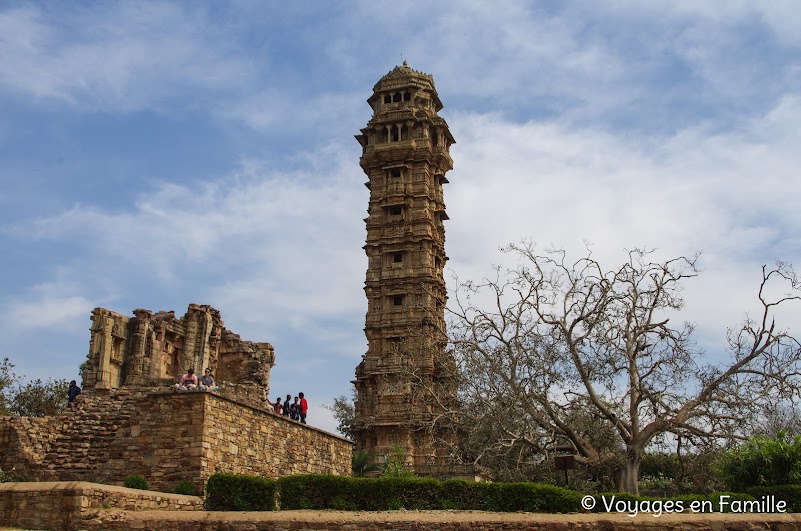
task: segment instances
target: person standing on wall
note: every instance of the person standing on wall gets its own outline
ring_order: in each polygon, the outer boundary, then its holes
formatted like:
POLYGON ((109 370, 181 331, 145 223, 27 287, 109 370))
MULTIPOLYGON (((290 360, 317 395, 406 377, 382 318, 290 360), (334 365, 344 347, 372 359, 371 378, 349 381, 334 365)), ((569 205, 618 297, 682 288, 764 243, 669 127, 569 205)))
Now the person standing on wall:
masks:
POLYGON ((282 413, 282 407, 281 396, 277 397, 275 402, 273 402, 269 401, 269 397, 267 400, 268 404, 273 407, 274 412, 279 415, 283 414, 282 413))
POLYGON ((292 398, 290 394, 286 395, 286 399, 283 403, 283 416, 285 416, 289 417, 290 416, 290 412, 291 400, 292 398))
POLYGON ((308 404, 303 392, 301 392, 297 395, 300 397, 300 419, 301 423, 306 424, 306 419, 308 407, 308 404))
POLYGON ((72 380, 69 385, 69 388, 67 393, 68 397, 68 407, 75 407, 74 403, 75 399, 81 392, 81 388, 77 384, 76 380, 72 380))

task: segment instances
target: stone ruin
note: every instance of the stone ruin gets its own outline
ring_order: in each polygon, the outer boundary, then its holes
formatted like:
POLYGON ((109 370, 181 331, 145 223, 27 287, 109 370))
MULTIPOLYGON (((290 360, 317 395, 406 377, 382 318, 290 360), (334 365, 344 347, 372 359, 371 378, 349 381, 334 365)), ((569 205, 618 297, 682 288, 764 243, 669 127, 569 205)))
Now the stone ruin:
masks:
POLYGON ((93 309, 89 353, 82 369, 84 391, 63 414, 46 418, 0 417, 0 470, 12 470, 35 481, 84 481, 121 485, 125 477, 134 474, 142 475, 153 489, 170 491, 178 481, 190 480, 201 493, 209 476, 217 472, 275 477, 298 474, 350 475, 352 441, 275 414, 264 399, 269 391, 269 376, 276 357, 271 344, 246 341, 224 327, 219 312, 210 306, 191 304, 183 317, 177 318, 174 312, 155 312, 137 308, 130 317, 101 308, 93 309), (177 392, 171 387, 190 366, 199 373, 210 367, 220 388, 212 392, 198 390, 177 392))
POLYGON ((169 386, 177 382, 181 375, 192 367, 199 378, 205 368, 211 368, 216 381, 226 387, 238 387, 252 397, 265 397, 269 390, 269 374, 275 362, 275 353, 271 344, 243 341, 240 336, 225 328, 219 311, 208 305, 190 304, 185 315, 178 319, 173 311, 154 312, 144 309, 135 309, 132 318, 103 308, 96 308, 92 311, 90 344, 87 359, 82 368, 83 388, 85 392, 101 392, 119 388, 148 388, 169 386))

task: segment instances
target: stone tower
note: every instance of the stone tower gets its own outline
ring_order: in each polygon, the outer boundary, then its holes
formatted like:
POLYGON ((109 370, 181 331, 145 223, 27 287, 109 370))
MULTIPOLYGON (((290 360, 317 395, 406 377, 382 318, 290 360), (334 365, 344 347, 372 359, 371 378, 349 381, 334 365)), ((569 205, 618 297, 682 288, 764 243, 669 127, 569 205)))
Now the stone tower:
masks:
POLYGON ((443 184, 449 182, 444 175, 454 166, 448 150, 454 141, 447 124, 437 113, 442 107, 431 76, 411 69, 405 61, 378 81, 368 102, 373 111, 372 119, 356 138, 362 146, 360 164, 369 179, 365 184, 370 191, 365 250, 368 260, 365 288, 368 304, 365 329, 369 349, 356 369, 356 394, 354 433, 358 449, 371 451, 378 461, 399 447, 404 449, 407 464, 420 474, 436 473, 432 469, 443 464, 452 452, 450 438, 433 421, 443 413, 456 407, 455 390, 452 384, 453 359, 446 351, 444 309, 447 296, 443 270, 446 261, 444 220, 448 219, 443 198, 443 184))

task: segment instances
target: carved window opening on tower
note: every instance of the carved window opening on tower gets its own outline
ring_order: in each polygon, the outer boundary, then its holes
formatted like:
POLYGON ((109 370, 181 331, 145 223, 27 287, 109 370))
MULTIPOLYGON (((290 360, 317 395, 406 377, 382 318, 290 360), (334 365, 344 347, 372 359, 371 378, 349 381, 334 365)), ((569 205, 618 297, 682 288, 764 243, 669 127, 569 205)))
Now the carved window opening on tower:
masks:
POLYGON ((393 295, 391 296, 392 306, 397 307, 403 306, 404 304, 405 297, 401 294, 396 294, 398 295, 393 295))
POLYGON ((404 253, 402 252, 393 252, 392 255, 392 262, 395 263, 402 263, 404 258, 404 253))
POLYGON ((400 130, 400 139, 401 141, 410 139, 409 138, 409 131, 407 126, 403 125, 400 130))
POLYGON ((392 102, 392 99, 390 95, 388 94, 384 96, 384 103, 387 104, 392 102))
POLYGON ((393 205, 388 208, 388 211, 391 216, 398 216, 402 215, 403 211, 403 209, 402 205, 393 205))
POLYGON ((437 147, 439 144, 439 136, 437 132, 434 132, 432 135, 432 145, 433 147, 437 147))
POLYGON ((410 101, 411 99, 411 95, 409 92, 405 92, 403 96, 403 101, 410 101))
POLYGON ((393 102, 400 102, 402 98, 402 95, 399 93, 395 93, 393 96, 393 102))
POLYGON ((393 125, 390 131, 390 140, 391 142, 395 142, 399 141, 400 137, 400 133, 398 127, 395 125, 393 125))
POLYGON ((400 169, 394 169, 396 170, 392 170, 390 174, 392 178, 400 178, 402 175, 402 173, 400 169))

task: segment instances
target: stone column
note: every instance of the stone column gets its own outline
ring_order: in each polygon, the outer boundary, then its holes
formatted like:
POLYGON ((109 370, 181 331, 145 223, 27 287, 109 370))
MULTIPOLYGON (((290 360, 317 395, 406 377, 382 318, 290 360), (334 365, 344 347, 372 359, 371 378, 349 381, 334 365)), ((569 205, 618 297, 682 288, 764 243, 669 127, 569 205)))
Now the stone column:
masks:
POLYGON ((113 317, 104 315, 103 314, 101 323, 97 332, 99 341, 97 343, 98 368, 97 375, 96 389, 102 389, 106 390, 112 387, 110 366, 113 344, 112 332, 113 328, 113 317))
POLYGON ((143 373, 145 358, 153 354, 147 351, 148 338, 150 331, 150 323, 153 312, 145 309, 137 309, 133 311, 136 318, 133 333, 133 337, 130 338, 129 343, 131 345, 130 356, 126 362, 125 385, 141 385, 145 384, 145 375, 143 373))

